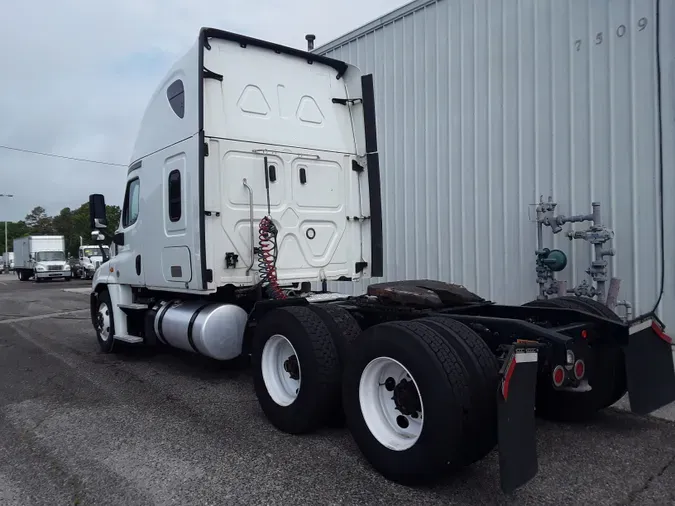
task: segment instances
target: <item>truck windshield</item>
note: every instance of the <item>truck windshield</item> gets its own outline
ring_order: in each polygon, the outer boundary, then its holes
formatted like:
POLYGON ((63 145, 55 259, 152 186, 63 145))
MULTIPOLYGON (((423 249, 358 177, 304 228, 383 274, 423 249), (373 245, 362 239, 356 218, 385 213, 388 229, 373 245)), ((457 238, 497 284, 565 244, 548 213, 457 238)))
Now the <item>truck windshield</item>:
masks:
MULTIPOLYGON (((84 248, 83 251, 83 255, 86 257, 97 256, 101 256, 101 252, 98 247, 93 247, 95 248, 84 248)), ((102 247, 106 253, 109 253, 109 248, 106 246, 102 247)))
POLYGON ((65 261, 65 253, 61 251, 48 251, 44 252, 36 252, 36 261, 40 262, 43 261, 65 261))

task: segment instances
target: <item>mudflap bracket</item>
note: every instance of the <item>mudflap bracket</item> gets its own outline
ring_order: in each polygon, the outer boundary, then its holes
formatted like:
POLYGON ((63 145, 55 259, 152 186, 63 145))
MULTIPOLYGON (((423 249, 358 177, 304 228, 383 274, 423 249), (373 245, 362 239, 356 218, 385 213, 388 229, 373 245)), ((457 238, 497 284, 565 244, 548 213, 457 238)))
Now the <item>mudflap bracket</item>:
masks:
POLYGON ((535 342, 527 341, 505 346, 506 354, 500 374, 501 379, 497 394, 498 414, 498 445, 501 487, 504 493, 509 494, 533 478, 538 473, 538 463, 536 445, 535 399, 538 368, 538 349, 541 345, 535 342))
POLYGON ((630 322, 628 329, 628 344, 625 349, 627 385, 631 411, 640 415, 646 415, 661 407, 675 401, 675 369, 672 340, 664 331, 664 326, 654 315, 644 319, 630 322))

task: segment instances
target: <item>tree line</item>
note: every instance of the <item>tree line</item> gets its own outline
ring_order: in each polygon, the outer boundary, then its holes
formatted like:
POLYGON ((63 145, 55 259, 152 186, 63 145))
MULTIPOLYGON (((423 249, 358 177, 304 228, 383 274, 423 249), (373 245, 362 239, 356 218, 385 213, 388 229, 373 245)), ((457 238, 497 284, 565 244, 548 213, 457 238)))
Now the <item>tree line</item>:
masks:
MULTIPOLYGON (((81 236, 83 244, 91 244, 91 231, 89 223, 89 206, 88 202, 73 210, 67 207, 62 209, 58 215, 48 216, 45 209, 40 206, 36 207, 22 220, 15 222, 7 222, 7 243, 9 251, 13 251, 13 239, 31 235, 61 235, 65 237, 66 254, 77 256, 81 236)), ((111 206, 107 205, 106 209, 109 226, 114 229, 119 222, 121 212, 119 206, 111 206)), ((4 247, 4 229, 0 229, 2 236, 3 242, 0 242, 0 252, 4 247)))

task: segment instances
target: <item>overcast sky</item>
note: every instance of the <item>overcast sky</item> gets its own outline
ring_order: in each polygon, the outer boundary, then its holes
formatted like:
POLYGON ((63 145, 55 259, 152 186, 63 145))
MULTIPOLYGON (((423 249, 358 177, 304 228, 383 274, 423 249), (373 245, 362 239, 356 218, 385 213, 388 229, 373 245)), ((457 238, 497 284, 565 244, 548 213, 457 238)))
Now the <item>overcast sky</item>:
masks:
MULTIPOLYGON (((305 33, 315 33, 317 47, 404 4, 408 0, 343 0, 339 2, 288 0, 257 0, 253 2, 229 0, 119 0, 110 3, 99 0, 33 0, 29 2, 4 2, 0 21, 0 145, 77 157, 128 164, 137 129, 147 101, 159 81, 177 58, 187 51, 198 35, 199 28, 206 25, 305 49, 305 33)), ((34 206, 41 205, 51 214, 56 214, 64 207, 76 207, 87 201, 89 193, 103 193, 110 204, 121 205, 126 169, 14 152, 0 148, 0 193, 14 193, 14 199, 0 198, 0 221, 22 219, 34 206)))

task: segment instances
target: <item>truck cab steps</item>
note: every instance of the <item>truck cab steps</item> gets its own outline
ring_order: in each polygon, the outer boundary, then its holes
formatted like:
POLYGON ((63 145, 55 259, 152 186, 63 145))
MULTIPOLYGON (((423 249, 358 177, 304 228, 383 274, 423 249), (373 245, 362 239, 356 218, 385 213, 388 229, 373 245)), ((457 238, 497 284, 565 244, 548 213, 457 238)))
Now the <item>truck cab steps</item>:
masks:
POLYGON ((121 341, 122 341, 133 344, 138 344, 143 343, 143 338, 137 336, 125 335, 116 335, 115 334, 114 339, 121 341))
POLYGON ((148 306, 144 304, 132 303, 130 304, 117 304, 118 308, 122 310, 127 315, 131 316, 140 312, 144 312, 148 310, 148 306))

